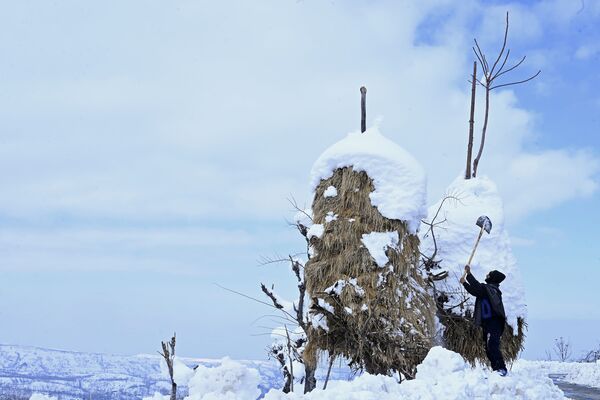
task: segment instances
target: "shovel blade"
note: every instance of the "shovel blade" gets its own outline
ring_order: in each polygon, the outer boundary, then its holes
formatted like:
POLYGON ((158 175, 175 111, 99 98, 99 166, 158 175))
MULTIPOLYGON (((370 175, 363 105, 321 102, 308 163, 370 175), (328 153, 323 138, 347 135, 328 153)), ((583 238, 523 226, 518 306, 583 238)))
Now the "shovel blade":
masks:
POLYGON ((482 215, 477 220, 476 225, 484 230, 489 234, 491 231, 492 227, 492 223, 489 217, 482 215))

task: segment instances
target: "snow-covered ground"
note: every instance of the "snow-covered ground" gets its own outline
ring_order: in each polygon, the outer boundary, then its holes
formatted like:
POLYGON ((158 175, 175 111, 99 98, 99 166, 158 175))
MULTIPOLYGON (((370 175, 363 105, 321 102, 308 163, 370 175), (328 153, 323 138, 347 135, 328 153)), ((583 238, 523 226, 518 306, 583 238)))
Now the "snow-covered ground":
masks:
MULTIPOLYGON (((279 391, 282 381, 276 365, 268 361, 231 361, 182 358, 188 366, 203 365, 195 373, 181 379, 193 379, 195 389, 191 387, 189 400, 212 399, 244 399, 239 393, 246 393, 247 398, 270 391, 265 398, 269 400, 324 399, 463 399, 481 398, 508 399, 560 399, 565 398, 546 376, 550 374, 565 374, 565 381, 600 388, 600 363, 568 363, 520 360, 513 365, 508 377, 503 378, 483 368, 470 368, 456 354, 437 348, 419 368, 417 378, 398 385, 395 378, 365 375, 356 378, 345 368, 334 368, 331 381, 325 391, 318 389, 306 397, 301 394, 302 385, 296 385, 296 393, 285 395, 279 391), (235 391, 227 395, 227 387, 235 391)), ((145 397, 151 398, 156 393, 169 393, 168 380, 160 364, 159 356, 148 355, 128 356, 69 352, 28 347, 0 345, 0 394, 26 399, 34 393, 49 395, 58 400, 88 399, 90 395, 95 399, 140 400, 145 397)), ((322 388, 324 371, 319 371, 317 388, 322 388)), ((154 396, 155 400, 162 400, 162 396, 154 396)), ((185 386, 181 393, 187 395, 185 386)), ((38 396, 39 400, 47 398, 38 396)))
POLYGON ((364 374, 351 382, 339 381, 334 382, 325 390, 316 390, 307 395, 295 394, 285 395, 278 391, 271 391, 266 395, 265 400, 309 399, 332 400, 381 400, 412 399, 417 400, 454 399, 458 400, 479 399, 565 399, 562 391, 552 383, 551 379, 535 369, 523 369, 506 377, 502 377, 491 371, 480 367, 472 368, 457 354, 440 347, 434 347, 423 362, 417 369, 416 379, 398 384, 396 378, 364 374))
POLYGON ((518 360, 513 367, 513 371, 519 373, 526 370, 535 371, 540 371, 546 375, 554 374, 555 375, 565 375, 564 380, 566 382, 593 387, 600 389, 600 361, 593 363, 559 362, 560 361, 540 361, 518 360))

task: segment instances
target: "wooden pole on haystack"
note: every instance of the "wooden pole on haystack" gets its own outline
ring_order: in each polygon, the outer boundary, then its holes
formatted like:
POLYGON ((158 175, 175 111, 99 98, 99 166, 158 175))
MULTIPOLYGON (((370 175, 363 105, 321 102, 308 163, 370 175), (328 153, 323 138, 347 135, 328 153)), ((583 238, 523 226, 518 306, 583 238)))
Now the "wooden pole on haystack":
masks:
POLYGON ((366 130, 366 95, 367 91, 366 87, 362 86, 360 89, 361 95, 361 133, 364 133, 366 130))

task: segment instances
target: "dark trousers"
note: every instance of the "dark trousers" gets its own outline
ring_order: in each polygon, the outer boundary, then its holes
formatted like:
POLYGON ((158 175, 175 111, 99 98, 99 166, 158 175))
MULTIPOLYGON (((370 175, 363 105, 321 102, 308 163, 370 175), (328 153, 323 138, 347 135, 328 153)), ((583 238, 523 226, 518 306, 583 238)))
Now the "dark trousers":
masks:
POLYGON ((500 339, 503 333, 505 325, 505 321, 500 318, 493 317, 482 321, 482 324, 486 354, 494 371, 502 369, 507 369, 500 349, 500 339))

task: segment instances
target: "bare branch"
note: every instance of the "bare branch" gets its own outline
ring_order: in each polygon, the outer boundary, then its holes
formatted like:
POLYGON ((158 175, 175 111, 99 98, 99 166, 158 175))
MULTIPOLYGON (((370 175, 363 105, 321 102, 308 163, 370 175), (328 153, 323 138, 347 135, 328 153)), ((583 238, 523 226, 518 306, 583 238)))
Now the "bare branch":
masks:
POLYGON ((538 70, 538 72, 532 76, 528 78, 523 80, 495 86, 491 87, 490 90, 492 90, 498 88, 509 86, 520 84, 530 81, 537 77, 541 72, 541 70, 538 70))
POLYGON ((313 221, 312 217, 307 213, 306 214, 305 210, 299 207, 295 199, 292 195, 290 195, 290 199, 288 199, 288 201, 296 211, 300 212, 310 219, 311 223, 313 221))
MULTIPOLYGON (((472 47, 473 51, 474 52, 476 56, 479 61, 480 65, 481 65, 485 75, 485 71, 484 64, 482 56, 475 47, 472 47)), ((475 41, 477 44, 476 40, 475 41)))
POLYGON ((479 59, 481 65, 485 76, 487 76, 489 71, 489 67, 486 60, 485 55, 481 49, 478 42, 477 43, 477 39, 474 39, 475 44, 477 51, 474 50, 476 54, 479 59))
POLYGON ((285 306, 281 305, 276 297, 273 293, 272 291, 268 290, 266 286, 262 283, 261 284, 261 289, 272 301, 275 308, 279 309, 283 309, 284 307, 285 306))
POLYGON ((494 78, 497 78, 507 73, 512 71, 518 67, 525 61, 526 57, 527 56, 523 56, 519 62, 518 62, 513 66, 506 70, 502 72, 499 71, 495 76, 494 78))
POLYGON ((501 73, 503 69, 505 66, 510 54, 511 49, 508 49, 505 57, 502 64, 496 73, 492 78, 492 81, 498 77, 501 73))
MULTIPOLYGON (((222 286, 218 284, 214 283, 217 286, 222 289, 241 296, 254 301, 261 304, 277 309, 279 309, 273 305, 255 298, 242 293, 222 286)), ((289 316, 292 320, 296 320, 294 319, 296 318, 283 309, 279 310, 289 316)))
POLYGON ((507 11, 506 16, 506 21, 504 37, 503 44, 500 52, 490 71, 490 75, 493 76, 494 74, 495 67, 496 67, 503 54, 506 47, 508 33, 509 27, 509 14, 507 11))

